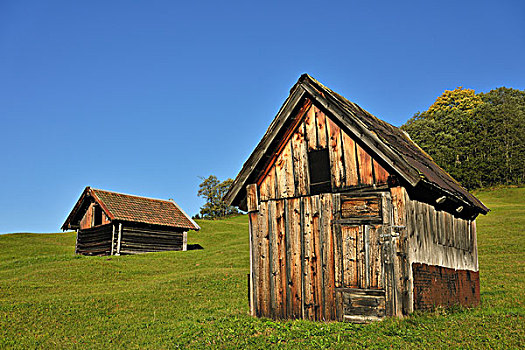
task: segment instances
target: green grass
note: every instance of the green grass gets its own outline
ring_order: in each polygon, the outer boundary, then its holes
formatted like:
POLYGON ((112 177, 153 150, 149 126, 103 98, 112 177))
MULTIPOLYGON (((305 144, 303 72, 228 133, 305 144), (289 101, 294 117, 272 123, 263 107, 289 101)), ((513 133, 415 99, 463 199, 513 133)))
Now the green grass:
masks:
POLYGON ((0 348, 141 348, 303 348, 457 348, 517 348, 525 344, 525 188, 510 188, 476 193, 492 210, 489 215, 478 220, 478 236, 482 305, 475 309, 438 310, 434 312, 414 315, 401 320, 393 319, 367 325, 297 321, 278 322, 248 317, 247 292, 247 276, 249 265, 247 217, 242 216, 220 221, 201 221, 202 231, 189 233, 189 243, 201 244, 205 249, 185 252, 172 252, 116 257, 87 257, 74 255, 74 234, 16 234, 0 236, 0 348))

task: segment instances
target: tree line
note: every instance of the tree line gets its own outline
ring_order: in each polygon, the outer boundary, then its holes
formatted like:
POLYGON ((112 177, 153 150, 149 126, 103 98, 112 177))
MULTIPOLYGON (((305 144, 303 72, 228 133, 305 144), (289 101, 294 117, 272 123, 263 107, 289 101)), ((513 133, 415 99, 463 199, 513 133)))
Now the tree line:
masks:
POLYGON ((426 111, 417 113, 400 128, 409 134, 411 139, 433 158, 437 164, 449 173, 467 189, 471 189, 501 185, 522 185, 525 181, 525 91, 502 87, 483 93, 476 94, 473 90, 459 87, 454 90, 444 92, 426 111))

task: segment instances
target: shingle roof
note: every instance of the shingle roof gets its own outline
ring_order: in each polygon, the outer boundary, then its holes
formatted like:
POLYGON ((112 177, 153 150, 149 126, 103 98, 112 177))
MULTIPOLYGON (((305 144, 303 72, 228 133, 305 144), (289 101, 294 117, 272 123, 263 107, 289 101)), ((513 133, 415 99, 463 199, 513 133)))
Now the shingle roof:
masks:
POLYGON ((290 91, 290 95, 284 103, 263 137, 242 168, 225 197, 226 202, 239 206, 246 195, 245 186, 256 178, 264 165, 266 155, 276 145, 275 141, 288 125, 294 110, 304 98, 308 98, 321 105, 348 130, 359 137, 367 146, 390 166, 406 181, 414 187, 419 183, 424 183, 438 191, 442 191, 475 208, 478 212, 487 213, 489 209, 480 201, 466 190, 446 172, 440 167, 400 129, 375 117, 357 105, 329 89, 308 75, 304 73, 290 91))
POLYGON ((173 227, 186 229, 197 230, 201 228, 173 201, 149 198, 119 193, 86 187, 77 204, 68 217, 62 228, 69 229, 76 224, 72 221, 80 220, 77 214, 83 206, 83 202, 89 197, 92 197, 102 208, 111 220, 123 221, 173 227))

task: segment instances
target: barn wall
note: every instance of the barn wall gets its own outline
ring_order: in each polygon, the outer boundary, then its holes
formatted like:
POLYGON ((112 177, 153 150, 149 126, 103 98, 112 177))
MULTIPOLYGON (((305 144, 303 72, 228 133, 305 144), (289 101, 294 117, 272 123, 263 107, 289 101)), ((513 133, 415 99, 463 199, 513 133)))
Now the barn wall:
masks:
POLYGON ((332 191, 337 192, 358 187, 379 185, 386 184, 389 174, 384 168, 363 149, 353 136, 343 132, 337 124, 317 107, 307 101, 296 117, 293 132, 285 136, 276 154, 270 161, 261 178, 257 181, 261 200, 291 198, 308 195, 310 194, 310 190, 308 162, 308 151, 326 149, 329 153, 332 191))
POLYGON ((97 226, 93 228, 81 229, 77 232, 76 248, 75 250, 77 254, 88 255, 111 255, 111 250, 113 227, 110 223, 105 225, 97 226))
POLYGON ((170 251, 178 251, 183 249, 183 231, 179 230, 157 227, 144 227, 128 224, 123 224, 122 227, 121 239, 120 254, 133 254, 149 252, 170 251))
MULTIPOLYGON (((456 217, 449 213, 441 210, 437 210, 431 205, 411 199, 405 190, 402 189, 404 199, 402 204, 405 208, 405 212, 407 244, 407 265, 409 279, 407 283, 409 313, 419 307, 416 300, 429 297, 420 295, 421 289, 416 288, 426 277, 425 273, 418 274, 414 268, 420 264, 436 268, 444 268, 450 278, 444 278, 435 282, 440 286, 436 285, 434 289, 445 289, 451 286, 449 279, 454 278, 458 280, 458 285, 468 285, 471 281, 464 280, 467 275, 471 276, 470 272, 478 273, 478 259, 476 229, 476 224, 474 220, 467 220, 456 217), (452 278, 450 271, 469 271, 470 274, 459 272, 452 278)), ((456 303, 464 304, 462 296, 465 292, 458 288, 454 293, 456 303)), ((443 304, 440 298, 435 298, 435 305, 449 305, 452 301, 448 300, 443 304)), ((472 283, 476 284, 479 291, 479 278, 475 278, 472 283)), ((468 299, 477 300, 475 295, 468 299)), ((476 301, 470 305, 477 305, 476 301)), ((479 292, 477 299, 479 303, 479 292)), ((401 199, 401 194, 397 197, 401 199)))
POLYGON ((334 268, 334 234, 331 228, 333 214, 331 193, 307 197, 264 201, 260 203, 259 211, 250 213, 250 227, 252 247, 252 298, 254 315, 279 319, 290 318, 303 318, 313 320, 336 320, 336 272, 334 268))

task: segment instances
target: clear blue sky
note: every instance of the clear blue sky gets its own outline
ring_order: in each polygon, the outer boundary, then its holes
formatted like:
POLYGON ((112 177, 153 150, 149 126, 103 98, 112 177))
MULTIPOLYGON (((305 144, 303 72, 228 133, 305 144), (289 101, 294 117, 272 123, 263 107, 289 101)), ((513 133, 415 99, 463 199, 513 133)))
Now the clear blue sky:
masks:
POLYGON ((236 176, 242 165, 260 139, 299 76, 306 72, 377 116, 395 125, 401 125, 416 112, 424 110, 446 89, 462 86, 485 92, 501 86, 525 89, 525 1, 520 1, 314 1, 208 1, 5 1, 0 1, 0 232, 57 232, 85 186, 159 198, 173 198, 192 216, 204 202, 196 196, 201 176, 216 175, 221 179, 236 176))

